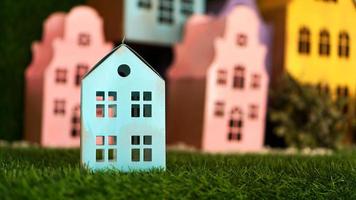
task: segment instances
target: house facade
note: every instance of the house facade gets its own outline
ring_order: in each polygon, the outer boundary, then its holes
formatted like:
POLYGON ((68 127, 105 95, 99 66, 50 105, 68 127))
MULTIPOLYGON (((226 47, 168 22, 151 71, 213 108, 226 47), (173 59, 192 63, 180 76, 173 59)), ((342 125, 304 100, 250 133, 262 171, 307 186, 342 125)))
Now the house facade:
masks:
POLYGON ((316 1, 300 0, 266 1, 259 1, 261 10, 266 20, 272 23, 275 26, 273 44, 274 54, 272 58, 274 69, 274 75, 277 76, 283 71, 287 71, 299 81, 316 85, 322 92, 330 93, 335 97, 355 97, 356 87, 356 52, 353 48, 356 44, 355 36, 356 38, 356 2, 353 0, 320 0, 316 1))
POLYGON ((26 95, 25 132, 26 140, 48 147, 79 147, 80 141, 80 89, 81 79, 86 72, 94 65, 97 60, 112 48, 111 44, 105 42, 102 30, 102 20, 92 8, 84 6, 74 7, 66 16, 62 15, 56 21, 55 25, 45 27, 46 32, 55 35, 50 41, 44 42, 45 46, 42 50, 49 53, 42 55, 34 56, 34 60, 44 60, 41 62, 34 61, 30 66, 26 72, 26 95))
POLYGON ((236 6, 226 18, 226 25, 223 37, 215 39, 215 57, 207 72, 207 79, 205 99, 204 125, 203 132, 203 143, 202 148, 208 151, 218 152, 225 151, 258 151, 262 149, 264 143, 267 96, 269 79, 268 70, 266 65, 267 47, 264 43, 261 35, 266 34, 266 28, 263 24, 256 11, 250 7, 244 6, 236 6))
POLYGON ((88 4, 95 7, 105 19, 107 32, 109 38, 115 41, 121 41, 123 37, 125 37, 125 41, 137 43, 160 45, 168 46, 180 40, 182 29, 186 20, 194 13, 203 13, 205 10, 205 0, 195 1, 197 0, 117 0, 104 3, 98 0, 90 0, 88 4))
POLYGON ((113 168, 124 171, 141 170, 148 170, 154 168, 165 169, 166 158, 165 141, 165 82, 155 70, 151 67, 136 53, 126 45, 122 44, 106 56, 83 78, 81 94, 81 107, 82 113, 81 156, 82 164, 90 169, 95 170, 113 168))
POLYGON ((216 18, 210 17, 193 16, 187 24, 183 43, 175 46, 176 59, 168 71, 169 83, 168 110, 169 121, 168 126, 169 134, 167 138, 168 144, 177 144, 181 143, 211 152, 256 151, 260 150, 263 146, 267 95, 269 78, 267 66, 267 52, 268 28, 263 23, 258 14, 254 1, 229 1, 221 16, 216 18))

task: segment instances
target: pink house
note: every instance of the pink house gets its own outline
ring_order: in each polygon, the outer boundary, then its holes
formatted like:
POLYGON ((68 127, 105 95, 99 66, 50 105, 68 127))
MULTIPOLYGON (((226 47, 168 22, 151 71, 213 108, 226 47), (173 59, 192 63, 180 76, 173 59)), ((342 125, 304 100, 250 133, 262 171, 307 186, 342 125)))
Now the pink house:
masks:
POLYGON ((86 6, 79 6, 74 8, 66 15, 62 13, 56 13, 50 16, 46 21, 44 25, 44 30, 42 42, 34 42, 32 48, 33 54, 33 58, 32 62, 25 73, 26 78, 25 111, 25 137, 28 141, 49 147, 78 147, 80 143, 80 86, 82 76, 103 56, 112 49, 112 44, 105 42, 103 30, 103 22, 94 9, 86 6))
POLYGON ((267 95, 269 78, 266 64, 267 50, 266 38, 268 34, 267 28, 259 16, 253 1, 240 1, 236 4, 227 4, 233 6, 228 12, 216 18, 204 16, 195 16, 188 22, 183 43, 176 45, 175 50, 176 59, 168 71, 169 83, 168 110, 168 130, 167 139, 169 144, 175 144, 182 143, 205 151, 214 152, 257 151, 263 148, 265 122, 267 95))

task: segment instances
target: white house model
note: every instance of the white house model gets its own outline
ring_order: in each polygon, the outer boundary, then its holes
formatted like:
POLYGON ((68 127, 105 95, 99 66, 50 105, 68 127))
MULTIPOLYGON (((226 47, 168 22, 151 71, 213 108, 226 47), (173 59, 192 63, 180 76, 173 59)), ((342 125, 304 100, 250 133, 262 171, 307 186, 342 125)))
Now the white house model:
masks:
POLYGON ((165 82, 155 70, 151 67, 136 53, 125 44, 121 44, 106 56, 90 71, 86 74, 82 81, 81 106, 82 115, 81 124, 82 128, 81 141, 81 156, 82 164, 92 170, 112 168, 123 171, 144 170, 155 168, 165 169, 166 158, 165 143, 165 82))

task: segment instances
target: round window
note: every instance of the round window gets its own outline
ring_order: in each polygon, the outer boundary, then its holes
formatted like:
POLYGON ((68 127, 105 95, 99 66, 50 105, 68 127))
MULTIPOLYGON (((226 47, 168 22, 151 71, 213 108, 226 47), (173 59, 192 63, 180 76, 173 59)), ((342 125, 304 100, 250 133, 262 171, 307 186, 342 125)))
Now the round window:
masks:
POLYGON ((121 64, 118 68, 117 70, 118 74, 122 77, 126 77, 130 74, 130 70, 131 71, 129 66, 126 64, 121 64))

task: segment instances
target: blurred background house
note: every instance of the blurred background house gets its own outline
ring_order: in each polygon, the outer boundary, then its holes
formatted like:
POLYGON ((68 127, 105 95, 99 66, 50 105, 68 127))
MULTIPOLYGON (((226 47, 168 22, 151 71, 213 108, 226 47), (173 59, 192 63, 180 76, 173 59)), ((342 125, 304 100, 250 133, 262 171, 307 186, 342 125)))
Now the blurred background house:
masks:
POLYGON ((33 61, 27 69, 25 73, 26 78, 25 113, 25 139, 30 142, 39 144, 48 147, 79 147, 80 143, 80 89, 82 77, 108 52, 112 49, 112 44, 105 41, 103 30, 103 21, 95 10, 87 6, 77 6, 71 10, 68 14, 60 13, 54 13, 45 22, 42 42, 35 42, 33 46, 33 61))

